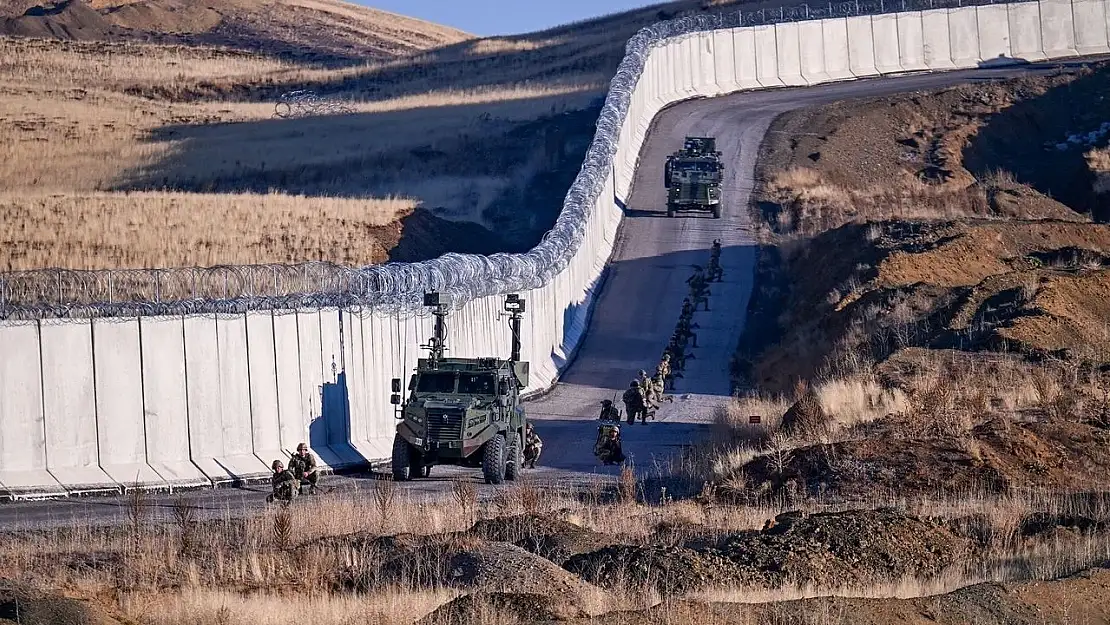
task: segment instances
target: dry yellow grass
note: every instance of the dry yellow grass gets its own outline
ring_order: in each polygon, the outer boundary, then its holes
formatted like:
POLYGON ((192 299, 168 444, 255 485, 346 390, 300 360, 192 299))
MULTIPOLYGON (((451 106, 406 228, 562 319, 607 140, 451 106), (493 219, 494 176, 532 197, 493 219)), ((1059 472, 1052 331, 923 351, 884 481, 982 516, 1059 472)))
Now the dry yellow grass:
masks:
POLYGON ((1094 189, 1095 193, 1102 194, 1110 194, 1110 147, 1106 148, 1092 150, 1086 154, 1087 163, 1089 168, 1095 177, 1094 189))
POLYGON ((203 194, 137 192, 127 193, 55 194, 0 194, 0 249, 0 270, 21 270, 42 267, 89 269, 155 266, 203 266, 322 260, 361 266, 384 261, 397 233, 375 230, 412 211, 417 202, 407 198, 355 199, 294 196, 282 194, 203 194), (66 245, 63 249, 55 243, 64 232, 66 245))
POLYGON ((252 92, 275 85, 340 81, 382 64, 329 69, 314 68, 247 53, 172 46, 2 39, 0 45, 0 182, 2 194, 0 268, 11 270, 51 266, 72 268, 153 267, 318 260, 355 264, 380 263, 399 236, 395 231, 386 239, 368 232, 419 206, 436 209, 443 218, 483 223, 483 210, 509 187, 523 185, 540 167, 537 158, 521 158, 514 171, 482 173, 474 154, 488 138, 497 139, 516 124, 564 110, 581 108, 598 94, 601 84, 508 83, 461 89, 442 83, 427 91, 350 104, 356 114, 275 120, 273 95, 257 102, 252 92), (241 85, 243 98, 189 100, 188 93, 235 92, 241 85), (107 193, 108 191, 178 189, 192 193, 107 193), (423 150, 446 155, 429 162, 409 150, 423 150))

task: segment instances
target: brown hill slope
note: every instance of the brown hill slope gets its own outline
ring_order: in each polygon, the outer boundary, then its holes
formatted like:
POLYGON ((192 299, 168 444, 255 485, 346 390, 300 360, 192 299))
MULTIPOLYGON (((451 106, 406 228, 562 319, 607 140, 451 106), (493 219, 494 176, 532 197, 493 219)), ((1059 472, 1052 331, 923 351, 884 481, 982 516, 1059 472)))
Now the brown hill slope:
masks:
POLYGON ((0 8, 0 34, 25 37, 111 41, 145 41, 194 45, 215 45, 276 55, 325 61, 346 60, 383 60, 403 56, 470 39, 470 35, 448 27, 336 0, 210 0, 204 3, 180 0, 58 0, 49 3, 38 0, 16 0, 0 8))

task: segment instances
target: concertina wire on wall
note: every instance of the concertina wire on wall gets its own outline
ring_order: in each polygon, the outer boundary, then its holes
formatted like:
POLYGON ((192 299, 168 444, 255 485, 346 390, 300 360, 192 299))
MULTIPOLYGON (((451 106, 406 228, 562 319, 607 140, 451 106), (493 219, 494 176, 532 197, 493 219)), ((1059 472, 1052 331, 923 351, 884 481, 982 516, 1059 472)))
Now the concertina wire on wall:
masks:
POLYGON ((406 316, 427 314, 421 302, 423 293, 434 290, 450 294, 456 308, 474 299, 536 289, 545 285, 566 268, 580 248, 591 213, 603 189, 617 151, 617 142, 636 86, 650 51, 670 38, 712 30, 814 19, 846 17, 905 11, 1005 3, 1001 0, 868 0, 690 17, 660 22, 640 30, 629 41, 598 118, 596 133, 554 226, 532 250, 522 254, 476 255, 449 253, 433 260, 351 268, 327 262, 130 270, 76 270, 49 269, 0 273, 0 319, 32 319, 240 313, 252 310, 286 310, 310 308, 368 306, 386 313, 406 316))

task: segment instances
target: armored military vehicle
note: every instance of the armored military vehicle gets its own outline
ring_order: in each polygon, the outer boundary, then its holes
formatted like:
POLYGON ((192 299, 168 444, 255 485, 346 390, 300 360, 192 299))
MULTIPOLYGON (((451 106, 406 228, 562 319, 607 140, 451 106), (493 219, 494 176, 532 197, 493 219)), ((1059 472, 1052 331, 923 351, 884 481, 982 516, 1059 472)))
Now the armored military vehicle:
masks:
POLYGON ((464 358, 446 358, 446 319, 449 302, 444 294, 425 293, 424 304, 432 309, 435 316, 434 336, 424 348, 429 349, 429 357, 418 359, 416 370, 409 380, 407 399, 401 399, 401 379, 393 378, 391 402, 395 407, 395 416, 401 420, 397 427, 392 453, 392 475, 396 481, 428 476, 433 465, 455 465, 482 469, 486 483, 497 484, 518 478, 523 462, 523 440, 527 419, 520 398, 521 390, 528 385, 529 363, 520 361, 520 323, 526 301, 515 294, 508 295, 504 303, 512 335, 510 358, 506 360, 494 357, 464 358))
POLYGON ((721 153, 716 150, 714 137, 686 137, 683 149, 669 155, 665 164, 665 185, 668 191, 667 208, 667 217, 673 217, 678 212, 710 212, 715 219, 720 217, 720 186, 724 167, 720 160, 721 153))

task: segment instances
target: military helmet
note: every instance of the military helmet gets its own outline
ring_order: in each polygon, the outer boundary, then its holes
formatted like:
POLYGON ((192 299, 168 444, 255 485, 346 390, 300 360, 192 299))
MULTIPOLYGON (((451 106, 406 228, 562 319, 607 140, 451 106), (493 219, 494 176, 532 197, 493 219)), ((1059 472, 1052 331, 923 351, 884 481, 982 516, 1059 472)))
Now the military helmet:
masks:
POLYGON ((668 351, 663 354, 663 358, 665 361, 669 361, 671 358, 671 353, 668 351))
POLYGON ((607 407, 612 405, 612 401, 608 399, 604 399, 601 403, 602 405, 607 407))
POLYGON ((297 451, 306 451, 308 450, 308 446, 303 442, 301 442, 297 447, 297 451))
POLYGON ((639 382, 637 379, 633 379, 630 383, 630 388, 635 388, 639 386, 639 382))
POLYGON ((281 460, 274 460, 271 466, 272 470, 275 471, 275 472, 284 468, 284 466, 281 460))
POLYGON ((645 376, 647 375, 645 370, 642 369, 638 371, 638 374, 641 376, 645 376))

